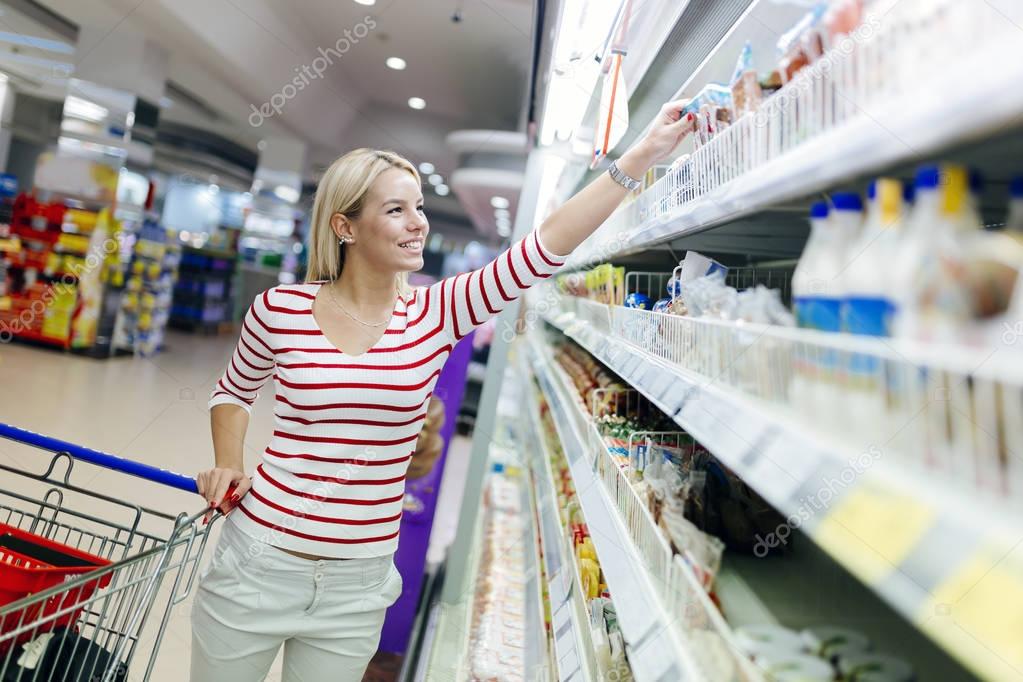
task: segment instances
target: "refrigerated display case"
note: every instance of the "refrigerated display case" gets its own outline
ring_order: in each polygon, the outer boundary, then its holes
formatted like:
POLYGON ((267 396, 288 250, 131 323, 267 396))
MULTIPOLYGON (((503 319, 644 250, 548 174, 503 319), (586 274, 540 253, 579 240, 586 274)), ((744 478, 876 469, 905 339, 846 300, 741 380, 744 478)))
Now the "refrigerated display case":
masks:
MULTIPOLYGON (((1023 680, 1023 630, 1014 615, 1023 611, 1021 431, 1023 270, 1009 197, 1023 171, 1023 97, 1005 84, 1021 80, 1020 8, 1010 3, 841 0, 817 3, 724 2, 715 14, 705 3, 683 3, 668 28, 650 29, 649 16, 669 17, 667 2, 634 9, 629 49, 648 56, 634 73, 631 141, 665 100, 685 98, 697 120, 690 140, 573 253, 558 279, 529 291, 522 308, 498 321, 501 329, 526 328, 516 341, 513 381, 524 387, 517 447, 527 453, 546 564, 547 537, 559 534, 555 481, 538 425, 547 409, 616 611, 632 676, 639 680, 880 679, 1023 680), (834 291, 835 328, 806 321, 806 283, 793 278, 806 246, 812 203, 854 212, 867 194, 868 221, 881 192, 878 177, 938 193, 927 257, 909 269, 894 251, 873 264, 892 318, 919 313, 917 325, 864 328, 840 317, 864 302, 818 281, 818 299, 834 291), (630 403, 613 429, 642 411, 662 417, 655 436, 613 430, 581 384, 630 403), (699 253, 722 267, 719 276, 688 277, 683 255, 699 253), (569 346, 576 363, 598 373, 578 381, 560 360, 569 346), (707 535, 724 544, 719 565, 707 561, 707 535), (699 447, 700 457, 649 454, 682 446, 699 447), (668 477, 684 495, 655 493, 668 477), (698 54, 682 53, 685 34, 698 54)), ((516 233, 522 235, 603 169, 570 154, 587 145, 585 124, 544 141, 542 106, 540 146, 531 153, 516 233)), ((549 634, 548 678, 602 679, 578 609, 549 634)), ((925 203, 906 193, 900 225, 920 222, 925 203)), ((543 589, 552 598, 564 586, 546 565, 543 589)), ((541 53, 552 57, 551 32, 542 39, 541 53)), ((490 362, 509 362, 502 346, 490 362)), ((489 424, 483 395, 480 424, 489 424)))

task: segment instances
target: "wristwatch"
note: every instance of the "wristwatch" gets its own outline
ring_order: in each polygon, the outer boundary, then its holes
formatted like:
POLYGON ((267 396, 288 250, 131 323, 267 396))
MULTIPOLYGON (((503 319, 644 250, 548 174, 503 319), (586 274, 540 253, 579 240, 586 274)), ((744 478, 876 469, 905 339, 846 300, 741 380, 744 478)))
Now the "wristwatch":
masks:
POLYGON ((616 162, 612 162, 608 170, 608 172, 613 180, 631 192, 633 192, 640 188, 641 182, 627 175, 619 169, 616 162))

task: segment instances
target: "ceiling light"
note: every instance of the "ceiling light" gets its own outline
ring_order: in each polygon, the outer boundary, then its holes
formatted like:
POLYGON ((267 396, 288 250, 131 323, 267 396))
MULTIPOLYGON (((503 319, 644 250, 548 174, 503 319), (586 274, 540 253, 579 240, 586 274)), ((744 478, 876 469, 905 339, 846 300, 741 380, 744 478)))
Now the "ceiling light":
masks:
POLYGON ((502 237, 506 237, 510 236, 511 232, 510 225, 497 225, 497 234, 502 237))
POLYGON ((445 184, 440 184, 435 187, 436 193, 440 196, 445 196, 449 194, 449 187, 445 184))
POLYGON ((496 219, 495 223, 500 226, 501 225, 510 226, 511 222, 510 219, 506 218, 499 218, 497 219, 496 219))
POLYGON ((408 101, 408 105, 412 108, 418 110, 424 109, 426 105, 425 101, 421 98, 417 97, 411 97, 408 101))
POLYGON ((286 185, 277 185, 273 191, 276 196, 289 203, 294 203, 298 201, 300 197, 300 190, 286 185))
POLYGON ((423 162, 419 164, 419 170, 421 174, 428 175, 434 173, 436 167, 431 163, 427 162, 423 162))
POLYGON ((391 57, 386 59, 386 66, 392 69, 397 70, 404 70, 406 67, 406 61, 399 57, 391 57))
POLYGON ((432 185, 436 186, 443 183, 443 177, 439 174, 433 173, 428 176, 428 182, 432 185))
POLYGON ((506 209, 510 206, 508 199, 504 197, 500 196, 493 196, 490 202, 492 207, 496 209, 506 209))
POLYGON ((65 98, 63 109, 63 115, 94 122, 104 122, 109 114, 108 109, 100 105, 73 95, 70 95, 65 98))
POLYGON ((510 211, 507 209, 502 209, 498 208, 500 209, 495 209, 494 213, 496 218, 510 218, 510 211))
POLYGON ((358 4, 366 6, 370 6, 374 5, 376 0, 353 0, 358 4))

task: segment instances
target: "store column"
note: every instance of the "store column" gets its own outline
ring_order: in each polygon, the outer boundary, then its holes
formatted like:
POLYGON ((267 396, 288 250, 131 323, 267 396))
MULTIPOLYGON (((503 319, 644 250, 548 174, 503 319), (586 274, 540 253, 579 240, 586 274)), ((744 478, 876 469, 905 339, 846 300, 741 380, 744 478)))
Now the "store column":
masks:
POLYGON ((306 167, 306 145, 300 141, 287 138, 268 138, 261 141, 258 146, 260 153, 251 191, 254 200, 246 217, 238 250, 247 256, 239 265, 240 281, 235 303, 235 319, 240 319, 255 296, 273 286, 291 283, 304 274, 298 266, 303 249, 303 237, 297 228, 304 214, 298 207, 302 192, 302 181, 306 167))

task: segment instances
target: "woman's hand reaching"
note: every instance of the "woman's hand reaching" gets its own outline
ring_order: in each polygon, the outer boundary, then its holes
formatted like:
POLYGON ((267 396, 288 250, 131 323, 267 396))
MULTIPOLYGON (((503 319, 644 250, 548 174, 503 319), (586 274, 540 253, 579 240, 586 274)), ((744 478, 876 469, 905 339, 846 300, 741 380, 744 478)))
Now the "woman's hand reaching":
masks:
POLYGON ((675 150, 685 137, 695 129, 695 117, 692 113, 686 114, 681 113, 683 109, 689 102, 688 98, 665 103, 659 111, 646 135, 637 145, 644 148, 652 162, 660 161, 666 158, 675 150))
POLYGON ((212 516, 214 509, 218 509, 226 515, 233 509, 249 490, 251 486, 251 479, 241 471, 231 468, 216 468, 199 473, 196 480, 199 494, 207 500, 211 509, 204 518, 204 524, 208 522, 212 516))

